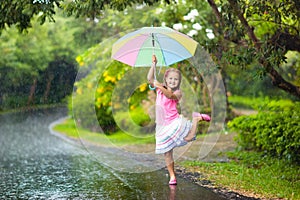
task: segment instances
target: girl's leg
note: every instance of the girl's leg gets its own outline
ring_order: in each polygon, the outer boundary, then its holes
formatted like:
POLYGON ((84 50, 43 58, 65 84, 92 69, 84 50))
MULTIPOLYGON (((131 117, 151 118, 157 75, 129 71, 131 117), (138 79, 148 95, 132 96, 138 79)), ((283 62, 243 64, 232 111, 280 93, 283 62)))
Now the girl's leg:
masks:
POLYGON ((203 120, 202 117, 194 117, 192 121, 192 127, 188 134, 184 139, 184 140, 188 142, 192 140, 195 136, 196 134, 198 123, 199 121, 203 120))
POLYGON ((166 165, 170 176, 170 181, 175 180, 176 178, 174 167, 173 151, 174 150, 169 150, 171 151, 167 152, 164 154, 165 158, 166 165))

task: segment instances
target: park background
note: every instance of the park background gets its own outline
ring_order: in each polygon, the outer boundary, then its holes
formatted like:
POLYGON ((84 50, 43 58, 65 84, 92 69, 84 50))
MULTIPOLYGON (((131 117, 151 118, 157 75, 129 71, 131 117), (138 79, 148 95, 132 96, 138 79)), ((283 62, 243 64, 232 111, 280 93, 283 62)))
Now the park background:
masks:
MULTIPOLYGON (((122 1, 26 1, 1 2, 1 22, 0 49, 2 57, 0 61, 0 112, 35 109, 36 107, 63 104, 68 105, 70 116, 80 116, 80 125, 92 139, 104 135, 117 138, 115 142, 136 144, 136 138, 128 138, 116 125, 112 110, 111 98, 114 87, 133 68, 110 60, 110 50, 112 43, 104 41, 120 33, 146 26, 168 26, 192 37, 208 52, 216 65, 214 69, 222 76, 226 91, 227 115, 224 133, 236 135, 237 151, 229 153, 229 158, 233 161, 224 164, 216 163, 204 163, 197 161, 182 164, 188 167, 198 168, 203 171, 209 168, 216 170, 207 173, 212 175, 221 170, 223 175, 227 173, 227 177, 237 174, 231 182, 239 182, 243 185, 228 186, 236 190, 244 186, 245 191, 269 198, 280 198, 299 199, 299 159, 300 139, 299 116, 300 79, 299 58, 300 45, 299 26, 300 7, 297 1, 220 1, 122 1), (97 127, 89 118, 91 112, 86 101, 88 95, 95 96, 94 101, 98 122, 97 127), (236 110, 256 110, 254 115, 239 116, 236 110), (239 172, 241 165, 250 175, 241 177, 239 172), (76 76, 79 70, 88 72, 83 78, 76 76), (250 181, 254 175, 258 180, 256 184, 250 181), (75 114, 73 107, 77 107, 75 114), (76 95, 75 101, 72 96, 76 95), (259 190, 256 185, 260 184, 259 190), (102 129, 98 129, 99 124, 102 129)), ((142 126, 151 121, 145 109, 151 102, 152 97, 145 81, 128 100, 130 115, 134 122, 142 126)), ((172 66, 180 68, 195 92, 204 112, 211 113, 211 103, 208 90, 199 73, 190 66, 187 61, 172 66)), ((70 119, 62 129, 75 128, 74 120, 70 119)), ((137 143, 152 143, 154 138, 148 138, 137 143)), ((220 181, 220 186, 229 185, 215 177, 209 177, 220 181)), ((70 137, 76 137, 76 132, 68 130, 70 137)), ((208 128, 205 124, 200 124, 201 130, 208 128)), ((149 132, 154 131, 149 127, 149 132)))

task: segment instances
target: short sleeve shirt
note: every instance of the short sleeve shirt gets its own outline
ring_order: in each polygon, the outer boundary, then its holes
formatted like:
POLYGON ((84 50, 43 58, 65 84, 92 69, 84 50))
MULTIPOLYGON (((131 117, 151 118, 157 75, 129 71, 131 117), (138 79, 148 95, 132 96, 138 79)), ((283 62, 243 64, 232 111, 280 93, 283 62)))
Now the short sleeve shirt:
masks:
POLYGON ((160 89, 156 89, 157 93, 156 102, 156 123, 160 125, 166 125, 170 124, 173 120, 179 117, 179 112, 178 114, 177 108, 178 100, 176 99, 170 99, 166 97, 160 89))

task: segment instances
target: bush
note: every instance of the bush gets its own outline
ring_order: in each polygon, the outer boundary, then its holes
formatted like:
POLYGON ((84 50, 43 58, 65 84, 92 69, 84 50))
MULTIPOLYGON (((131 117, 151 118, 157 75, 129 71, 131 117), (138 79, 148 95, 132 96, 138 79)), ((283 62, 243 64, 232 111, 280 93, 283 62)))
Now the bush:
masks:
POLYGON ((80 67, 79 70, 79 75, 74 85, 74 90, 71 108, 77 123, 83 128, 96 132, 101 132, 106 134, 110 134, 118 130, 114 117, 115 113, 126 111, 129 109, 133 110, 147 94, 146 75, 149 69, 145 68, 134 68, 116 61, 111 62, 111 47, 114 40, 107 40, 106 43, 102 43, 91 48, 81 55, 79 55, 76 59, 80 67), (133 91, 135 95, 131 95, 133 91))
POLYGON ((228 127, 238 132, 237 141, 241 148, 246 149, 250 149, 260 151, 264 151, 272 156, 276 156, 284 158, 299 163, 300 161, 298 156, 298 152, 300 152, 300 128, 299 124, 300 112, 300 103, 290 104, 285 104, 286 106, 284 108, 280 102, 276 104, 273 100, 262 110, 259 111, 258 114, 249 116, 243 116, 235 118, 234 120, 228 123, 228 127))

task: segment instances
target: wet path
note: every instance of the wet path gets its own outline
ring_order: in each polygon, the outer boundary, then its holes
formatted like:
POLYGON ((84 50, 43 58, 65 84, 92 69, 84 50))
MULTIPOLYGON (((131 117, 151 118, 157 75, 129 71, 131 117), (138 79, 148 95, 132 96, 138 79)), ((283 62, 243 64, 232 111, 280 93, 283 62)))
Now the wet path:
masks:
POLYGON ((122 173, 101 165, 99 161, 94 160, 85 149, 66 142, 60 138, 50 134, 48 125, 54 121, 66 115, 66 110, 62 108, 56 108, 31 112, 0 115, 0 199, 127 199, 194 199, 217 200, 222 199, 211 192, 185 180, 179 179, 179 185, 171 188, 167 183, 168 179, 163 170, 146 173, 122 173))

